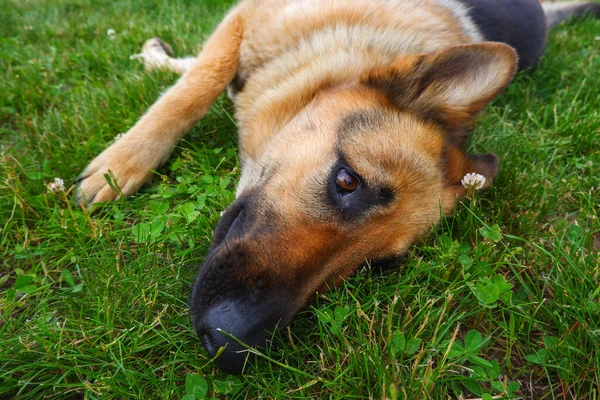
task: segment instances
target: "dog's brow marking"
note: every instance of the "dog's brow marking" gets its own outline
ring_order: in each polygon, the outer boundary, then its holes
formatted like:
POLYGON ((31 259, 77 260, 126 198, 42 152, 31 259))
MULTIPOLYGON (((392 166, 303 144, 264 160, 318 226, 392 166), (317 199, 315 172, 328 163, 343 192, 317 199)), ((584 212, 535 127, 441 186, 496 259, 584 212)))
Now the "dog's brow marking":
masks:
POLYGON ((376 110, 357 110, 348 114, 342 118, 338 126, 338 135, 342 136, 345 135, 366 130, 373 130, 377 129, 381 126, 382 114, 376 110))

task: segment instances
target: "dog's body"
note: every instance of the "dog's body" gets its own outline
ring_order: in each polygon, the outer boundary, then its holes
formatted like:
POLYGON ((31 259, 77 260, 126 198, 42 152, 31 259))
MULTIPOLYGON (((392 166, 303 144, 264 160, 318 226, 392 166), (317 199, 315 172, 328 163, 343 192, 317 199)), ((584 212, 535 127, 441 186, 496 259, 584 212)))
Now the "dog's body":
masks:
MULTIPOLYGON (((103 176, 110 171, 125 195, 133 194, 166 159, 177 141, 207 112, 214 99, 229 86, 239 125, 241 173, 236 202, 224 215, 216 231, 208 257, 194 285, 192 297, 192 320, 211 356, 224 344, 229 346, 216 362, 231 372, 241 371, 245 357, 236 352, 241 346, 219 333, 219 328, 252 345, 262 345, 275 325, 286 326, 315 292, 346 277, 365 260, 402 255, 414 241, 440 220, 440 206, 448 214, 465 191, 459 181, 469 171, 484 175, 489 186, 499 169, 495 155, 469 156, 464 151, 466 138, 479 112, 505 88, 517 68, 533 68, 544 51, 547 33, 546 16, 537 0, 245 0, 227 15, 196 60, 171 58, 160 40, 150 40, 143 51, 147 66, 167 68, 185 74, 126 135, 97 157, 83 173, 79 194, 82 202, 104 201, 117 197, 103 176)), ((600 13, 599 4, 580 3, 556 7, 551 24, 583 12, 600 13)))

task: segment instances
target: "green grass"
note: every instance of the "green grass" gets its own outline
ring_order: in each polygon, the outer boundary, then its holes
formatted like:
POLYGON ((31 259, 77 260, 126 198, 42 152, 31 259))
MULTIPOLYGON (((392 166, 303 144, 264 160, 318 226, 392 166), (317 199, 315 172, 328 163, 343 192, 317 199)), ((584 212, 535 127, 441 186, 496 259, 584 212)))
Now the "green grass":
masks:
POLYGON ((268 398, 381 398, 422 399, 469 398, 600 399, 600 91, 600 22, 588 19, 563 25, 551 35, 548 53, 535 74, 520 74, 506 93, 491 106, 472 137, 473 152, 496 151, 503 163, 494 187, 459 206, 455 214, 413 249, 406 260, 391 270, 362 269, 343 286, 322 297, 274 341, 278 346, 247 374, 237 379, 214 368, 191 329, 186 304, 191 282, 205 254, 220 212, 233 200, 237 168, 235 129, 230 102, 222 98, 180 146, 152 184, 130 199, 106 204, 94 216, 72 204, 72 186, 67 193, 50 194, 45 185, 60 176, 69 185, 86 164, 121 132, 125 132, 176 77, 165 73, 146 74, 139 63, 129 59, 147 38, 158 36, 172 44, 179 56, 193 53, 216 25, 229 5, 217 0, 187 1, 1 0, 0 5, 0 325, 0 397, 31 399, 180 399, 195 387, 197 397, 268 398), (108 28, 116 29, 116 40, 107 39, 108 28))

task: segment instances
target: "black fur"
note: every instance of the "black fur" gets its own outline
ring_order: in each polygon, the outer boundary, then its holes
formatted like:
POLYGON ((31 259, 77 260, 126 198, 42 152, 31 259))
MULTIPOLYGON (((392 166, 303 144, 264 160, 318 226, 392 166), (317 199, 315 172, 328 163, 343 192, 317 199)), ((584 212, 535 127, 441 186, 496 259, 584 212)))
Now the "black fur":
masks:
POLYGON ((547 36, 546 18, 543 9, 538 0, 459 0, 468 7, 470 16, 486 40, 505 43, 515 48, 519 57, 519 69, 534 68, 545 51, 547 36))
POLYGON ((376 130, 381 126, 382 114, 379 110, 358 110, 348 114, 341 119, 338 126, 338 136, 345 136, 354 132, 358 132, 366 130, 376 130))
POLYGON ((229 88, 231 92, 231 94, 235 96, 235 95, 244 90, 245 84, 246 83, 239 73, 237 73, 234 77, 232 81, 229 85, 229 88))

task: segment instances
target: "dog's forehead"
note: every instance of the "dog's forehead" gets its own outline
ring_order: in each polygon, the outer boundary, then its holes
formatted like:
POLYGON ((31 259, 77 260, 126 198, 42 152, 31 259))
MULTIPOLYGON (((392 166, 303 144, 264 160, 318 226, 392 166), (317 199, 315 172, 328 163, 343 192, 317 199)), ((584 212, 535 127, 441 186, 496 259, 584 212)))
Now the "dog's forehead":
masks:
POLYGON ((361 132, 378 130, 381 126, 385 117, 383 110, 375 108, 362 108, 360 109, 354 109, 346 112, 342 115, 337 124, 337 133, 339 138, 361 132))

